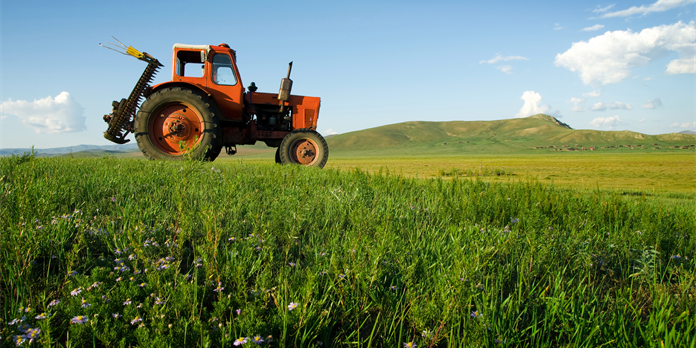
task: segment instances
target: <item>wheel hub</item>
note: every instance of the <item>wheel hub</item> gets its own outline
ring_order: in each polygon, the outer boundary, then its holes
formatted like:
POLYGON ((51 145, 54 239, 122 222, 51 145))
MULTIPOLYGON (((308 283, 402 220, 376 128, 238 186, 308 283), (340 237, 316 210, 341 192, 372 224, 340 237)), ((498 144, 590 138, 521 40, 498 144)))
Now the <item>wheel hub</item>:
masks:
POLYGON ((296 162, 303 165, 307 165, 312 164, 316 160, 317 154, 317 148, 316 144, 312 141, 308 139, 301 139, 294 144, 292 152, 294 158, 296 162))
POLYGON ((182 104, 177 103, 167 105, 157 111, 156 117, 153 117, 150 126, 150 134, 154 145, 164 152, 173 155, 178 155, 182 154, 181 145, 186 148, 191 148, 199 141, 202 135, 203 125, 202 118, 194 109, 182 104))

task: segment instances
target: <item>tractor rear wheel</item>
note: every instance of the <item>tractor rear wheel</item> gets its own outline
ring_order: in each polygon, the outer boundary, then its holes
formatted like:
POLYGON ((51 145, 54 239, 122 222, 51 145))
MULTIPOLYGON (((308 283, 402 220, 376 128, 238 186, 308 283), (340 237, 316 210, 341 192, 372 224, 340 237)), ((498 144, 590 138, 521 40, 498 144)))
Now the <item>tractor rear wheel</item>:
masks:
POLYGON ((152 160, 181 160, 186 158, 201 159, 212 161, 218 156, 221 150, 221 136, 217 108, 210 102, 206 96, 190 89, 177 87, 163 89, 149 96, 142 105, 136 116, 135 125, 135 137, 140 149, 146 157, 152 160))
POLYGON ((293 131, 284 137, 278 150, 281 164, 296 164, 323 168, 327 162, 329 153, 328 146, 325 140, 320 134, 313 130, 309 129, 298 129, 293 131))

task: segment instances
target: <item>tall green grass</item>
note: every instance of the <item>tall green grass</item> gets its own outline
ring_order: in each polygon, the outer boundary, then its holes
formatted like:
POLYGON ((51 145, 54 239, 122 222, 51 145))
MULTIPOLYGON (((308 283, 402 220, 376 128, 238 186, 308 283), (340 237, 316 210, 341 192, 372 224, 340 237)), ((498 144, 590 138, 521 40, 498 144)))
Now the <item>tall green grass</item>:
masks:
POLYGON ((463 180, 418 180, 396 176, 285 166, 181 162, 177 163, 103 159, 45 159, 17 156, 0 159, 0 305, 0 343, 10 346, 34 333, 34 344, 49 346, 228 346, 245 338, 249 346, 256 335, 266 345, 281 347, 337 346, 394 347, 412 342, 421 347, 503 346, 507 347, 696 346, 695 213, 691 204, 647 200, 599 191, 574 191, 536 183, 500 184, 463 180))

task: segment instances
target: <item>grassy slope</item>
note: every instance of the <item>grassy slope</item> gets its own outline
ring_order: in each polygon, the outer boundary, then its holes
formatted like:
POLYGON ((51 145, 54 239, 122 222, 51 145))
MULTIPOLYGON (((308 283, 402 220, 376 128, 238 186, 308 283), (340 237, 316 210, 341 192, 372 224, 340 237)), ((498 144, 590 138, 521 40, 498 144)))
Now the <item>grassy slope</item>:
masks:
POLYGON ((652 147, 655 142, 663 148, 676 145, 687 145, 696 143, 696 136, 677 133, 658 135, 649 135, 627 131, 572 130, 549 115, 539 114, 525 118, 492 121, 408 122, 379 127, 332 136, 327 141, 333 154, 346 156, 359 155, 437 155, 515 153, 540 151, 532 148, 553 145, 560 147, 568 144, 571 148, 577 144, 587 147, 592 146, 598 147, 617 145, 644 145, 652 147))

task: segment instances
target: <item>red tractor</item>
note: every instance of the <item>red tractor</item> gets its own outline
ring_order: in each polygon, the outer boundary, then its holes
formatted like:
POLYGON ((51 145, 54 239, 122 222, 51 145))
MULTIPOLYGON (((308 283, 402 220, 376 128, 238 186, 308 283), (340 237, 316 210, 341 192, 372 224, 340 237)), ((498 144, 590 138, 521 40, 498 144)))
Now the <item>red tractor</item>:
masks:
POLYGON ((328 158, 328 147, 325 140, 316 130, 321 98, 291 95, 292 81, 290 77, 292 61, 289 66, 286 78, 282 79, 279 94, 258 92, 253 81, 245 90, 236 63, 236 52, 225 43, 218 45, 193 45, 175 44, 173 49, 171 81, 149 86, 157 70, 164 65, 148 54, 123 45, 125 52, 149 64, 128 98, 113 102, 112 113, 103 117, 109 125, 103 137, 118 144, 128 143, 127 134, 133 133, 140 149, 147 158, 173 160, 189 157, 213 161, 224 147, 230 156, 237 152, 236 145, 252 145, 261 140, 268 146, 277 148, 275 159, 277 163, 324 167, 328 158))

